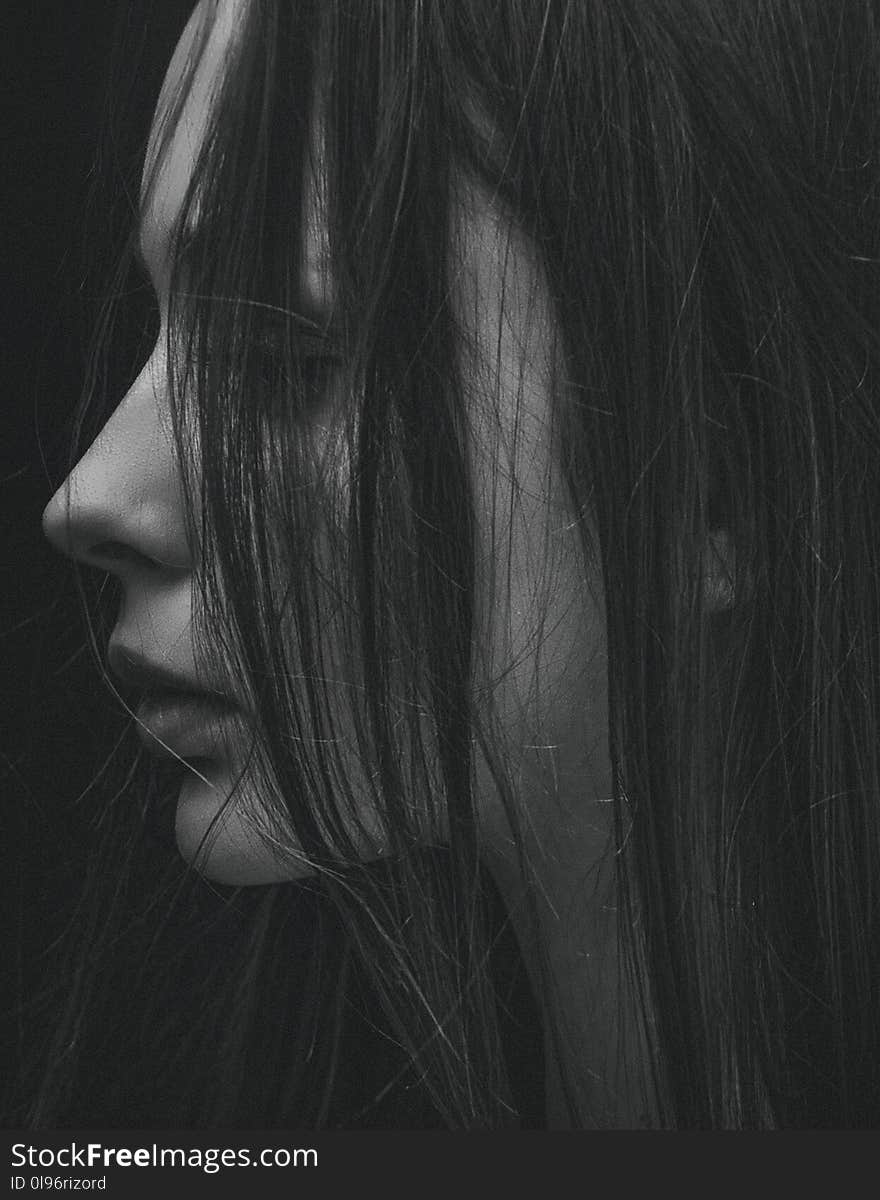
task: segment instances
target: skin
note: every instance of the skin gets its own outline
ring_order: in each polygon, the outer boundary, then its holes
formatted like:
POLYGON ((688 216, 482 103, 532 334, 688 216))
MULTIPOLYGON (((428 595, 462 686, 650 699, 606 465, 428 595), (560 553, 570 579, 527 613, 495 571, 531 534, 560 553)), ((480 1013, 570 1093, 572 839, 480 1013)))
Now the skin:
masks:
MULTIPOLYGON (((600 1124, 632 1124, 641 1106, 613 1052, 626 1002, 617 984, 609 854, 610 786, 603 603, 599 579, 585 567, 577 524, 565 503, 555 466, 551 414, 559 362, 550 300, 536 253, 489 196, 463 179, 454 235, 460 259, 456 302, 471 345, 472 454, 478 501, 479 619, 477 693, 503 739, 509 768, 528 804, 523 822, 540 894, 540 938, 555 986, 555 1010, 563 1027, 567 1057, 585 1064, 577 1083, 581 1106, 600 1124)), ((157 161, 162 125, 202 16, 200 4, 177 46, 158 105, 144 174, 154 178, 146 198, 140 243, 162 313, 162 329, 149 359, 101 433, 50 502, 43 517, 46 534, 61 550, 120 579, 124 598, 111 641, 111 653, 137 655, 201 686, 236 695, 237 681, 205 678, 197 661, 196 558, 190 542, 165 386, 169 229, 185 195, 216 87, 246 0, 222 0, 180 120, 157 161)), ((182 776, 175 829, 181 853, 207 875, 222 882, 251 884, 301 877, 309 868, 295 852, 281 857, 260 836, 259 799, 249 786, 244 734, 218 741, 215 753, 182 776)), ((523 884, 512 854, 509 829, 482 763, 478 765, 484 850, 516 921, 523 910, 523 884)), ((312 218, 305 235, 305 291, 318 311, 332 296, 332 279, 323 260, 320 191, 314 179, 303 180, 312 218)), ((550 1123, 563 1123, 559 1089, 550 1056, 550 1123)), ((524 949, 538 980, 537 949, 523 924, 524 949)))

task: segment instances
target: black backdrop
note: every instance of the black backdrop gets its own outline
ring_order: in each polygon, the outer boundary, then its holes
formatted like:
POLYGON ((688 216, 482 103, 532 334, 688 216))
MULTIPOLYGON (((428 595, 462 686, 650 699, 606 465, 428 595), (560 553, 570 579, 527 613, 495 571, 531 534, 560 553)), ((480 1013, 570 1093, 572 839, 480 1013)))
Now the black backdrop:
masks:
MULTIPOLYGON (((4 4, 0 18, 3 101, 0 130, 0 179, 3 187, 2 244, 2 361, 0 416, 0 893, 2 904, 0 956, 0 1107, 17 1099, 14 1081, 19 1024, 28 1022, 26 1003, 42 973, 41 951, 61 927, 88 849, 88 830, 75 803, 121 720, 101 687, 88 653, 70 570, 41 539, 40 512, 64 473, 72 414, 83 384, 90 292, 87 243, 101 225, 90 206, 100 134, 109 117, 111 48, 119 41, 123 0, 29 0, 4 4)), ((129 8, 147 33, 136 71, 127 80, 128 155, 135 161, 167 59, 191 8, 190 0, 137 0, 129 8)))

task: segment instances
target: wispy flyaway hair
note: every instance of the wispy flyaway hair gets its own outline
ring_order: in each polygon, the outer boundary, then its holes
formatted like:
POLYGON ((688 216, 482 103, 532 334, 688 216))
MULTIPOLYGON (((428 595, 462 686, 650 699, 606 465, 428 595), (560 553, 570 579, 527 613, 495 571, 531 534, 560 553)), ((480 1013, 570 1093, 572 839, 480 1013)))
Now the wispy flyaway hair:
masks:
MULTIPOLYGON (((441 1126, 472 1129, 517 1121, 490 966, 494 930, 480 866, 474 756, 485 755, 518 845, 528 804, 475 697, 478 568, 465 339, 451 299, 461 254, 455 233, 464 182, 477 180, 539 254, 566 364, 554 398, 554 444, 587 564, 600 571, 605 597, 621 954, 640 1006, 657 1120, 670 1127, 862 1126, 880 1116, 880 822, 880 427, 877 416, 880 309, 880 28, 870 0, 255 0, 246 6, 177 233, 168 377, 181 462, 200 461, 188 484, 208 656, 243 678, 261 720, 253 751, 263 836, 313 864, 315 904, 336 932, 315 950, 300 996, 329 996, 326 1022, 291 995, 283 1088, 253 1103, 262 1121, 329 1122, 347 978, 367 981, 397 1065, 381 1085, 417 1081, 441 1126), (333 282, 329 324, 305 304, 306 178, 316 179, 328 226, 324 254, 333 282), (310 1088, 322 1062, 320 1102, 310 1088)), ((209 1011, 223 1065, 203 1071, 186 1114, 192 1122, 240 1118, 261 972, 278 968, 277 914, 293 901, 283 886, 240 903, 254 909, 239 935, 252 961, 209 1011)), ((78 1038, 83 1037, 94 983, 78 988, 58 1034, 66 1053, 44 1087, 40 1121, 75 1112, 78 1038)), ((122 856, 115 850, 93 881, 122 895, 122 856)), ((108 828, 138 807, 116 804, 108 828)))

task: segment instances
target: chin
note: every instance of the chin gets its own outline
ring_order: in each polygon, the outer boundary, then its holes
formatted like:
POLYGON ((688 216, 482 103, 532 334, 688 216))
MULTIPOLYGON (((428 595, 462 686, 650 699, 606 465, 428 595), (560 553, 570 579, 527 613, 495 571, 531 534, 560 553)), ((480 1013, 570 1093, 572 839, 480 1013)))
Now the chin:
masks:
POLYGON ((272 849, 243 814, 244 808, 253 812, 253 803, 245 805, 244 785, 237 775, 207 764, 197 773, 188 774, 182 783, 176 807, 175 833, 178 850, 186 862, 206 878, 218 883, 233 886, 248 886, 291 881, 308 877, 315 872, 309 863, 290 853, 283 858, 272 849))

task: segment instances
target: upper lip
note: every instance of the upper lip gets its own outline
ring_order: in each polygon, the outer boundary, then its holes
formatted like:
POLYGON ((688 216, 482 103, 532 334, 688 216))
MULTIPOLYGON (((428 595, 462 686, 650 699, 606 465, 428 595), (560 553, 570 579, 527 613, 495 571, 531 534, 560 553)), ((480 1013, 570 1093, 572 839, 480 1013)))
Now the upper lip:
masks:
POLYGON ((159 694, 170 694, 232 704, 230 697, 216 688, 207 687, 166 665, 152 662, 138 651, 128 649, 119 644, 111 644, 108 650, 107 662, 109 671, 115 680, 123 686, 132 688, 148 695, 159 694))

